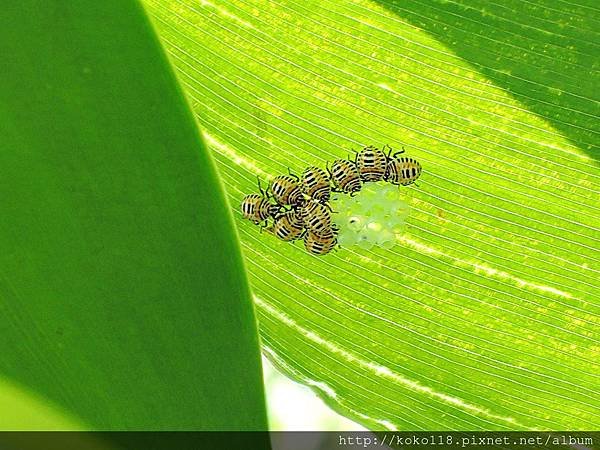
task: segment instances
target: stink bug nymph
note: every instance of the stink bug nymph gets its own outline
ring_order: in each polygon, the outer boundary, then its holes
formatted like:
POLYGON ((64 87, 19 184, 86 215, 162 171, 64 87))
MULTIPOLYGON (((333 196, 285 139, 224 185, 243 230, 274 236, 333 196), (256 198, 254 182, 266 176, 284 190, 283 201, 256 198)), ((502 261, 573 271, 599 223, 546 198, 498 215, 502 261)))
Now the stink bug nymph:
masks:
POLYGON ((329 176, 327 174, 323 169, 316 167, 307 167, 302 174, 302 186, 305 194, 313 199, 323 203, 329 201, 330 197, 331 188, 329 176))
POLYGON ((270 188, 273 197, 278 204, 288 206, 292 206, 294 207, 299 206, 304 202, 304 198, 298 178, 291 175, 282 175, 274 178, 271 183, 270 188))
POLYGON ((301 210, 303 220, 306 228, 314 234, 319 236, 323 236, 330 232, 332 223, 331 218, 331 213, 327 206, 313 200, 308 202, 301 210))
POLYGON ((404 150, 394 153, 391 158, 389 154, 391 151, 391 147, 387 159, 387 168, 385 173, 384 180, 396 185, 401 185, 406 186, 415 182, 420 176, 422 169, 421 164, 414 158, 402 156, 403 157, 397 156, 405 152, 404 150))
POLYGON ((327 167, 330 174, 330 177, 336 189, 341 192, 353 194, 361 190, 361 183, 359 174, 355 163, 347 160, 340 159, 333 162, 331 168, 327 167))
POLYGON ((273 227, 273 233, 280 239, 284 241, 292 241, 299 238, 302 234, 304 230, 304 222, 299 211, 290 210, 276 218, 273 227))
POLYGON ((304 244, 307 251, 312 254, 319 256, 327 254, 336 246, 337 242, 337 238, 334 231, 331 228, 328 233, 322 236, 316 235, 312 231, 308 231, 304 236, 304 244))
POLYGON ((274 217, 280 212, 280 206, 273 204, 269 201, 269 194, 263 188, 261 184, 260 178, 257 177, 258 188, 261 194, 254 194, 246 195, 242 201, 241 206, 241 210, 244 218, 249 220, 257 224, 268 221, 267 219, 274 217))
POLYGON ((268 218, 273 217, 278 213, 279 207, 269 202, 267 198, 258 194, 251 194, 245 196, 241 204, 241 210, 244 218, 250 220, 256 224, 266 221, 268 218))
POLYGON ((376 182, 382 180, 385 175, 387 164, 387 157, 383 151, 373 146, 369 146, 364 148, 356 154, 355 162, 361 179, 366 182, 376 182))

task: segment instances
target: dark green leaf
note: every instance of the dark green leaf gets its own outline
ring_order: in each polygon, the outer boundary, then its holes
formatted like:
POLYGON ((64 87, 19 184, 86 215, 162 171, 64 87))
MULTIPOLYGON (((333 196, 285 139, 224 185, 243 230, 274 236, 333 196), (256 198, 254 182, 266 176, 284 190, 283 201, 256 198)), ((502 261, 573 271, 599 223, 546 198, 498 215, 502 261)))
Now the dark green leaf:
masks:
MULTIPOLYGON (((0 20, 0 74, 0 322, 0 374, 91 429, 266 429, 266 421, 254 314, 231 219, 212 161, 207 155, 189 109, 141 7, 135 2, 118 0, 50 2, 27 0, 4 7, 0 20)), ((45 422, 32 419, 20 425, 25 428, 47 427, 45 422)), ((10 414, 15 405, 10 402, 0 405, 0 417, 10 414)))

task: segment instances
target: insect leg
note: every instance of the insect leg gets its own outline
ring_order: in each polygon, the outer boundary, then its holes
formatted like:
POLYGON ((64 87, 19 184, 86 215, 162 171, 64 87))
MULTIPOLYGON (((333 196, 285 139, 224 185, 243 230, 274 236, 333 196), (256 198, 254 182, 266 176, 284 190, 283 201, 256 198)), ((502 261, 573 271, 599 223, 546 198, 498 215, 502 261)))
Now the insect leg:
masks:
POLYGON ((258 174, 257 177, 257 183, 259 191, 263 196, 264 197, 268 197, 267 194, 263 188, 261 182, 260 176, 258 174))
POLYGON ((268 220, 266 218, 264 221, 258 224, 261 233, 262 233, 264 229, 266 233, 267 232, 273 234, 273 226, 269 226, 268 220))
POLYGON ((299 235, 298 239, 304 239, 305 235, 307 234, 308 230, 307 228, 303 228, 303 230, 301 234, 299 235))

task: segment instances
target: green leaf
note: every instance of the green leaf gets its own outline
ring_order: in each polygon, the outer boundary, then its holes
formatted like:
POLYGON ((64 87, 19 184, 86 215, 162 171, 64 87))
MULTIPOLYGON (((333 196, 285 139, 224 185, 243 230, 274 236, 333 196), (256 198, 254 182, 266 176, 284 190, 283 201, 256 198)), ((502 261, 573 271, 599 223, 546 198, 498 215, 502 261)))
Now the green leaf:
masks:
POLYGON ((424 170, 418 186, 400 188, 401 198, 411 207, 404 231, 397 235, 392 249, 348 247, 321 258, 310 256, 301 245, 281 242, 236 215, 258 311, 264 353, 296 379, 310 386, 337 410, 373 429, 596 429, 600 424, 599 372, 598 227, 600 212, 597 163, 599 126, 598 115, 598 11, 591 2, 547 1, 491 3, 483 1, 305 1, 225 0, 221 1, 147 0, 147 4, 214 152, 232 205, 238 205, 244 194, 256 192, 256 176, 269 177, 347 156, 350 148, 388 144, 421 161, 424 170))
POLYGON ((0 428, 175 429, 267 429, 255 319, 231 217, 212 162, 205 150, 192 115, 140 4, 118 0, 48 2, 28 0, 4 8, 0 25, 1 70, 0 107, 0 375, 4 381, 0 394, 0 428))
POLYGON ((38 430, 85 430, 85 426, 80 421, 73 417, 69 417, 65 411, 57 408, 45 399, 12 382, 0 378, 0 404, 2 407, 0 410, 0 430, 17 430, 26 429, 33 425, 38 430))

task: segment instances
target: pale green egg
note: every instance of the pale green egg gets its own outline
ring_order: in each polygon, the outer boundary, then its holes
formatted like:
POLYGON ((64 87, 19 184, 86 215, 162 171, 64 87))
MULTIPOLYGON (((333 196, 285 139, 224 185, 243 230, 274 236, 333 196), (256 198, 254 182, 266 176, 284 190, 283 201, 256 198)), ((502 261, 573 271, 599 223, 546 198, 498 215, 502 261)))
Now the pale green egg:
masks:
POLYGON ((354 196, 336 194, 331 201, 331 205, 333 212, 333 222, 339 226, 338 242, 342 246, 348 247, 356 245, 366 250, 376 246, 388 249, 397 244, 396 236, 403 233, 405 226, 405 221, 410 212, 410 208, 403 198, 404 192, 396 186, 383 182, 364 184, 362 190, 354 196))

